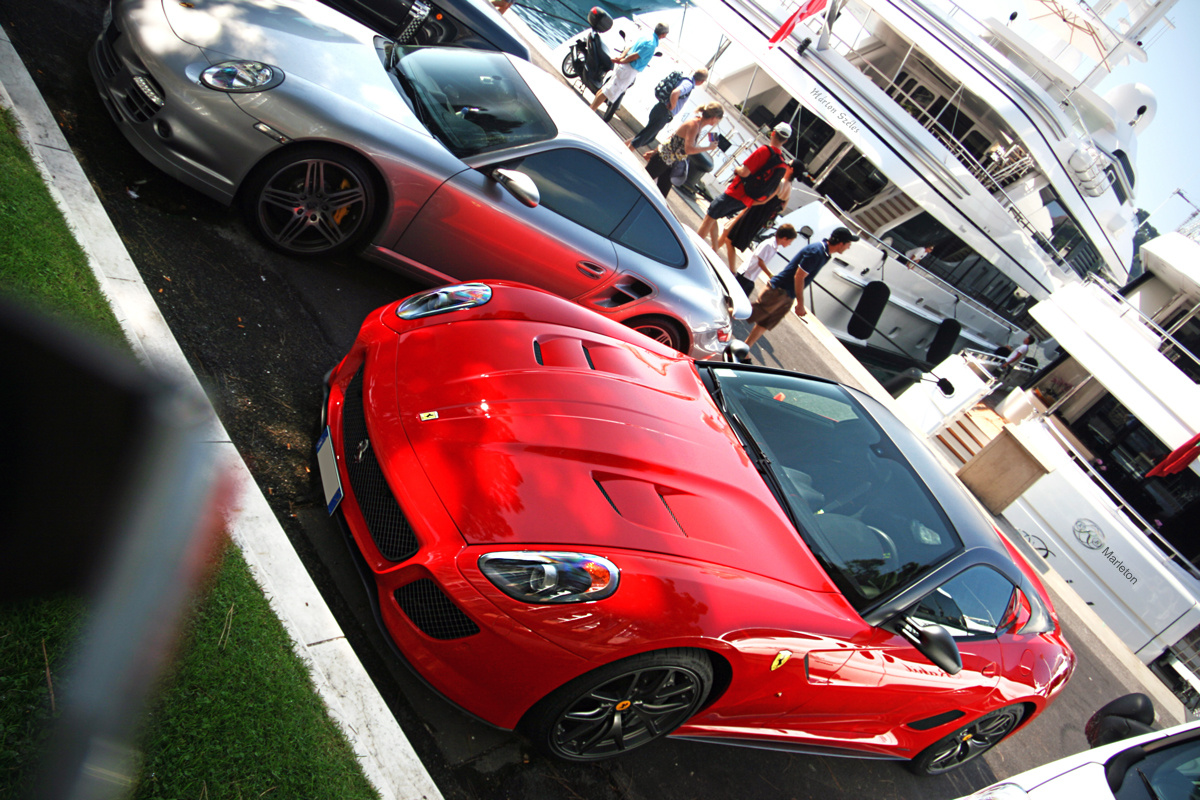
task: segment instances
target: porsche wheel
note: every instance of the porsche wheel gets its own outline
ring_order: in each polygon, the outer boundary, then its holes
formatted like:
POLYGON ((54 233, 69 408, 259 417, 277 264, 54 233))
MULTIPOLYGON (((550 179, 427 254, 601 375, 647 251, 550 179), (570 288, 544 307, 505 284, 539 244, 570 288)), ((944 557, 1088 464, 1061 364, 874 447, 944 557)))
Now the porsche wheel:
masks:
POLYGON ((685 352, 686 340, 681 328, 677 323, 668 318, 654 315, 635 318, 625 321, 626 325, 636 331, 658 342, 681 352, 685 352))
POLYGON ((1011 706, 992 711, 931 745, 915 757, 909 764, 911 770, 920 775, 936 775, 951 771, 985 753, 1009 735, 1019 725, 1024 715, 1020 706, 1011 706))
POLYGON ((350 250, 361 243, 368 233, 376 205, 376 195, 369 167, 358 156, 333 148, 318 146, 301 146, 286 150, 261 164, 247 182, 243 197, 244 210, 253 230, 271 247, 294 256, 307 257, 330 256, 350 250))
POLYGON ((542 700, 527 713, 521 727, 541 752, 560 759, 579 762, 596 761, 622 754, 667 735, 696 713, 710 691, 713 681, 712 664, 702 652, 685 649, 673 649, 641 654, 601 667, 566 684, 542 700))

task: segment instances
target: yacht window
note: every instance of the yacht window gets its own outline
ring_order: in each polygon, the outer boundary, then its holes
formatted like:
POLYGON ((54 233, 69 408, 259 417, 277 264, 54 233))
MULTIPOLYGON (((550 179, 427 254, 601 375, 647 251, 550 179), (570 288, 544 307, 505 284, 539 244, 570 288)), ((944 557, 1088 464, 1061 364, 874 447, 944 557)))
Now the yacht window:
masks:
POLYGON ((1030 301, 1029 295, 1018 296, 1018 285, 960 240, 926 211, 886 232, 893 240, 893 248, 903 253, 917 246, 933 245, 933 252, 921 262, 921 266, 954 286, 962 293, 1013 322, 1018 322, 1030 301))
POLYGON ((975 130, 971 130, 962 140, 962 146, 978 161, 982 161, 985 155, 991 147, 991 142, 982 134, 975 130))
POLYGON ((1065 263, 1081 277, 1093 272, 1098 272, 1102 266, 1099 254, 1095 247, 1082 231, 1077 222, 1061 203, 1052 187, 1046 187, 1041 190, 1041 199, 1051 219, 1051 227, 1049 231, 1042 230, 1039 242, 1043 249, 1061 263, 1065 263))
POLYGON ((1115 167, 1111 164, 1105 167, 1105 172, 1109 179, 1109 183, 1117 196, 1120 203, 1123 205, 1128 201, 1128 196, 1124 188, 1123 182, 1119 178, 1115 167))
POLYGON ((1118 149, 1113 151, 1112 155, 1121 166, 1123 172, 1129 187, 1132 189, 1135 187, 1135 177, 1133 167, 1127 155, 1123 150, 1118 149))
POLYGON ((855 149, 851 149, 841 159, 819 187, 837 206, 847 211, 851 211, 867 203, 886 188, 890 181, 868 159, 855 149))
POLYGON ((1195 521, 1200 514, 1200 476, 1190 469, 1169 476, 1146 478, 1145 474, 1169 453, 1170 449, 1111 395, 1106 394, 1069 427, 1089 451, 1084 453, 1105 481, 1163 537, 1195 564, 1200 558, 1200 537, 1196 536, 1195 521))

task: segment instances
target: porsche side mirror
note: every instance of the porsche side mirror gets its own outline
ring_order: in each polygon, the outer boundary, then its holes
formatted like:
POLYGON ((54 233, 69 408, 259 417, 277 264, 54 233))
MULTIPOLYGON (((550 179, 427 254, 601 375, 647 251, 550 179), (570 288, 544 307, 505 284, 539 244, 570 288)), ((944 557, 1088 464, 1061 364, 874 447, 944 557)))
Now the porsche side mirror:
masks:
POLYGON ((961 671, 963 665, 960 652, 954 639, 944 627, 938 625, 918 626, 910 619, 905 618, 899 623, 898 632, 922 654, 934 664, 950 675, 954 675, 961 671))
POLYGON ((540 202, 540 194, 535 182, 527 175, 517 170, 498 168, 491 173, 491 178, 503 187, 519 201, 530 208, 537 207, 540 202))

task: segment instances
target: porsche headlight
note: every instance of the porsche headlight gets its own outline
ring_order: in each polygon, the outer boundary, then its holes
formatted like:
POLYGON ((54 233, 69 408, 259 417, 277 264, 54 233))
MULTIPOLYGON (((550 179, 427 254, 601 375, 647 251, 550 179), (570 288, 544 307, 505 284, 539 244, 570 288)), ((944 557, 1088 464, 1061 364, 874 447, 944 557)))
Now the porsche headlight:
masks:
POLYGON ((417 319, 442 313, 484 305, 491 299, 492 291, 488 285, 476 283, 469 283, 442 287, 414 295, 406 299, 397 307, 396 314, 399 318, 407 320, 417 319))
POLYGON ((616 591, 619 580, 619 570, 610 560, 601 557, 573 552, 502 552, 485 554, 479 558, 479 566, 484 575, 505 594, 520 601, 533 604, 558 604, 596 601, 610 596, 616 591))
POLYGON ((222 62, 206 69, 200 75, 201 83, 209 88, 225 92, 240 93, 265 91, 281 84, 284 78, 282 70, 260 62, 239 60, 222 62))

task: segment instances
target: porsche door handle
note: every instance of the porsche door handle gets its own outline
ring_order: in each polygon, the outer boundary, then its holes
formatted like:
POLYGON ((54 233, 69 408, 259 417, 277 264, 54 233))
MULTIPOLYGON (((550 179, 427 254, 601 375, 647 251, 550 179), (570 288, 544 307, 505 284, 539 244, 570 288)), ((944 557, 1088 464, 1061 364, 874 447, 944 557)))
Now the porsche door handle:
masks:
POLYGON ((597 264, 585 261, 579 261, 577 264, 577 269, 586 276, 592 278, 600 278, 607 272, 606 268, 597 264))

